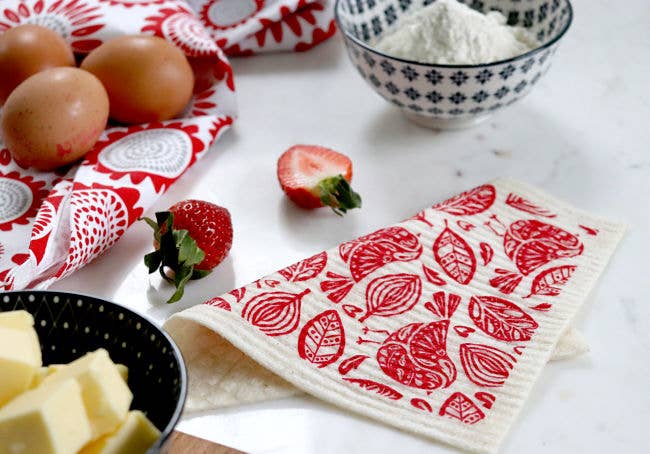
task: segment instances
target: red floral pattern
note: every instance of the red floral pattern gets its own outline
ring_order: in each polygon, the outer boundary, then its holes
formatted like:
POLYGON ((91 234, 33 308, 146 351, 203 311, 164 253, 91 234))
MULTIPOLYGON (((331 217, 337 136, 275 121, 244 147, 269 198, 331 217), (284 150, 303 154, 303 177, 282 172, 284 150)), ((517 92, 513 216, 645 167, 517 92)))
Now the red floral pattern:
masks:
POLYGON ((53 29, 65 38, 70 44, 74 51, 86 53, 100 45, 102 41, 97 38, 98 34, 106 26, 101 8, 91 0, 22 0, 15 8, 7 7, 3 8, 5 1, 0 7, 0 34, 8 29, 25 23, 40 24, 53 29))
POLYGON ((19 172, 15 171, 4 173, 0 170, 0 231, 11 231, 14 225, 26 225, 30 223, 31 219, 35 217, 42 200, 46 197, 48 192, 45 188, 46 184, 44 181, 40 181, 31 176, 22 176, 19 172))

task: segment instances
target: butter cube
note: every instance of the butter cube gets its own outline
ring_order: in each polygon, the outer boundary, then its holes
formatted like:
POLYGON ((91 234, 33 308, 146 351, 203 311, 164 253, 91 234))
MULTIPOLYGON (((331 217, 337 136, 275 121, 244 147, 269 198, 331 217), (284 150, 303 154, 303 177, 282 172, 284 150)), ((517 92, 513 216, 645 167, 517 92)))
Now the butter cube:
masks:
POLYGON ((147 418, 141 411, 130 411, 124 423, 113 433, 106 435, 84 447, 79 454, 144 454, 156 441, 160 436, 160 432, 147 418))
MULTIPOLYGON (((67 366, 66 364, 52 364, 46 367, 41 367, 36 370, 34 378, 31 385, 31 388, 34 388, 40 384, 47 376, 52 374, 58 371, 67 366)), ((125 382, 129 381, 128 380, 128 367, 122 364, 116 364, 116 367, 120 375, 125 382)))
POLYGON ((44 379, 42 385, 75 377, 82 389, 82 397, 90 422, 93 440, 116 429, 125 418, 132 400, 132 394, 117 368, 110 358, 107 351, 103 348, 82 357, 59 369, 44 379))
POLYGON ((0 326, 0 407, 30 387, 37 369, 42 365, 42 358, 37 334, 33 328, 23 329, 17 329, 0 326))
POLYGON ((66 454, 75 453, 91 440, 91 431, 81 394, 81 388, 75 379, 68 379, 25 392, 0 409, 0 454, 66 454))
POLYGON ((17 329, 23 329, 28 330, 34 326, 34 319, 32 315, 26 311, 22 310, 15 310, 17 311, 4 312, 0 312, 0 327, 10 328, 17 329))
POLYGON ((125 382, 128 382, 128 367, 122 364, 116 364, 116 366, 122 378, 125 382))

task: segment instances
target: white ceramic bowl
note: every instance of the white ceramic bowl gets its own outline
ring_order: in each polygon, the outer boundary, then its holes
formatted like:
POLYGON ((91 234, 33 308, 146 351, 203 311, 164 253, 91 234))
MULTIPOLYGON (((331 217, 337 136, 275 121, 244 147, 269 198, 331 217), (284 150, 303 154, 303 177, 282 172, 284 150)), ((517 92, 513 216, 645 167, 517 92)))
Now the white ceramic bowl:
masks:
POLYGON ((458 0, 477 10, 483 12, 498 10, 508 18, 508 24, 522 26, 531 31, 541 43, 537 48, 514 58, 481 65, 450 65, 424 64, 390 56, 374 48, 371 44, 397 23, 401 16, 413 13, 436 0, 337 0, 335 8, 337 24, 343 35, 349 57, 359 73, 378 94, 401 109, 408 118, 423 126, 439 129, 453 129, 467 127, 482 122, 495 112, 516 102, 528 94, 549 68, 560 41, 572 23, 573 11, 569 0, 458 0))

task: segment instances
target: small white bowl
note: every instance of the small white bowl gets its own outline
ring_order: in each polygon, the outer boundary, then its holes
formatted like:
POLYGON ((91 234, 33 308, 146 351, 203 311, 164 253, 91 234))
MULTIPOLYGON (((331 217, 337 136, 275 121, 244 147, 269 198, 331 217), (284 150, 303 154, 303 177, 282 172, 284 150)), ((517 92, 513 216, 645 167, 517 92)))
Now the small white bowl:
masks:
POLYGON ((343 35, 349 57, 359 73, 379 95, 400 108, 407 117, 421 126, 437 129, 456 129, 468 127, 484 121, 497 111, 516 102, 528 94, 549 68, 560 41, 570 27, 574 12, 569 0, 458 0, 481 12, 498 10, 507 17, 509 25, 523 26, 533 33, 542 44, 535 49, 514 58, 481 65, 449 65, 425 64, 390 56, 374 48, 370 43, 375 42, 404 15, 411 14, 429 4, 433 0, 337 0, 335 8, 336 21, 343 35))

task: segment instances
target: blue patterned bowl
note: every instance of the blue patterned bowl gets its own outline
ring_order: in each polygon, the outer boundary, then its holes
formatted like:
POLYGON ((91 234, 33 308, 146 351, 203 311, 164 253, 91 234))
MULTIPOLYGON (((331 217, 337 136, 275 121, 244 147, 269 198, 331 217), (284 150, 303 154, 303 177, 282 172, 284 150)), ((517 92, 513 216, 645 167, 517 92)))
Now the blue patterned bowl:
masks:
POLYGON ((523 26, 536 35, 541 44, 538 48, 511 59, 480 65, 447 65, 425 64, 389 56, 371 46, 404 15, 417 11, 436 0, 337 0, 335 10, 338 27, 342 32, 349 57, 360 74, 378 94, 401 109, 407 117, 422 126, 439 129, 453 129, 467 127, 484 121, 493 113, 514 103, 528 94, 549 68, 560 41, 572 23, 573 11, 569 0, 458 0, 477 10, 483 12, 498 10, 507 17, 509 25, 523 26))

